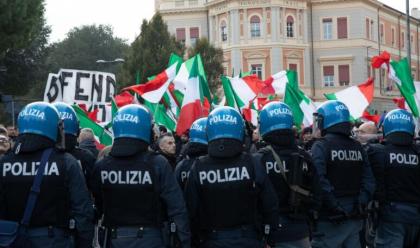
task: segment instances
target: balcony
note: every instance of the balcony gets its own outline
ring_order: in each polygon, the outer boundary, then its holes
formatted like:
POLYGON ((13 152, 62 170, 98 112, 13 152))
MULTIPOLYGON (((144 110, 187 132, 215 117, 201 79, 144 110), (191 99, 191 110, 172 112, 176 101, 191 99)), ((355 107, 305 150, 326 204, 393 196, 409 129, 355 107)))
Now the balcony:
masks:
POLYGON ((195 11, 203 9, 205 9, 205 6, 204 6, 207 1, 208 0, 172 0, 166 1, 164 0, 160 2, 159 7, 159 11, 162 12, 183 11, 195 11))

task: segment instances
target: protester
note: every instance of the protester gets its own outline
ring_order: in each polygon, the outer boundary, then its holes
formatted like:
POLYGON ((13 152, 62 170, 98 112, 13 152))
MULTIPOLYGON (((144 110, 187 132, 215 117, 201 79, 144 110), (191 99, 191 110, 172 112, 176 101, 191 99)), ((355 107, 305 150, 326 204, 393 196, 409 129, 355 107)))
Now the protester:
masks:
POLYGON ((3 157, 6 153, 10 151, 11 147, 10 138, 2 134, 0 134, 0 158, 3 157))
POLYGON ((366 122, 362 124, 356 130, 356 139, 363 144, 374 143, 378 143, 379 141, 378 129, 375 124, 374 122, 366 122))
POLYGON ((93 133, 92 129, 88 128, 84 128, 80 130, 79 138, 78 136, 79 147, 87 150, 93 154, 95 158, 97 158, 99 152, 96 146, 94 133, 93 133))
POLYGON ((104 147, 101 151, 100 149, 97 159, 97 161, 99 161, 108 156, 112 148, 112 145, 104 147))
POLYGON ((167 133, 162 135, 161 135, 158 140, 159 153, 165 157, 168 161, 173 169, 175 169, 177 161, 176 152, 176 145, 174 137, 171 134, 167 133))
POLYGON ((310 151, 313 144, 315 140, 312 135, 313 131, 311 127, 307 127, 302 130, 300 144, 304 150, 309 151, 310 151))

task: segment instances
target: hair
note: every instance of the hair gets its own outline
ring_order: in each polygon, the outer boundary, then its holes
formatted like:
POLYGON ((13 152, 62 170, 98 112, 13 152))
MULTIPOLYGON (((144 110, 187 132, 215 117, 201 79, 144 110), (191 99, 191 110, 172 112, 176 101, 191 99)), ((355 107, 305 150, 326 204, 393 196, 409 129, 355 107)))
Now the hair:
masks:
POLYGON ((112 145, 108 146, 107 146, 103 148, 103 149, 99 151, 97 159, 98 161, 108 156, 109 156, 109 154, 112 148, 112 145))
POLYGON ((4 127, 5 126, 0 124, 0 135, 3 135, 8 136, 8 134, 7 129, 4 127))
POLYGON ((91 128, 84 128, 80 130, 79 138, 79 142, 81 142, 85 140, 94 140, 94 134, 91 128))
POLYGON ((160 145, 162 141, 165 137, 170 137, 174 138, 174 136, 170 133, 166 133, 161 135, 160 135, 157 141, 157 144, 160 145))

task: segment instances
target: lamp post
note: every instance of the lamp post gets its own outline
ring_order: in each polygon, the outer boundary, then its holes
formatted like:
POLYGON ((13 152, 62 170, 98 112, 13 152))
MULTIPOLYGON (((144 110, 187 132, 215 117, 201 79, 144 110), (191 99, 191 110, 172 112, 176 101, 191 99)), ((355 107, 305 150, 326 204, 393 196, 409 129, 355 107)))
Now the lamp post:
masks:
POLYGON ((113 73, 117 72, 116 71, 115 65, 120 64, 122 64, 126 61, 122 58, 116 58, 113 60, 108 60, 100 59, 96 60, 96 64, 98 65, 97 69, 107 70, 113 73))
POLYGON ((96 63, 101 64, 117 63, 123 63, 126 61, 122 58, 117 58, 113 60, 106 60, 100 59, 96 61, 96 63))

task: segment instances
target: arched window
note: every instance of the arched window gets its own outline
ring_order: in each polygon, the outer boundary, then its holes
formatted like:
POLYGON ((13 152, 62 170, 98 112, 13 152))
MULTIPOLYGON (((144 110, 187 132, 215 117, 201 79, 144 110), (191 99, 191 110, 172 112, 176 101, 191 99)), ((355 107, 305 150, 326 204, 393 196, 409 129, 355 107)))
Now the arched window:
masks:
POLYGON ((260 18, 257 16, 255 15, 251 17, 250 22, 251 33, 251 37, 260 37, 261 35, 261 25, 260 18))
POLYGON ((225 21, 223 20, 220 25, 221 39, 223 41, 227 41, 228 32, 227 31, 227 25, 225 21))
POLYGON ((288 16, 286 21, 287 25, 287 37, 291 37, 290 38, 294 37, 294 18, 292 16, 288 16))

